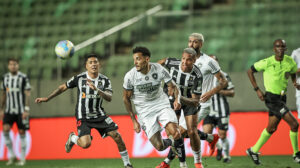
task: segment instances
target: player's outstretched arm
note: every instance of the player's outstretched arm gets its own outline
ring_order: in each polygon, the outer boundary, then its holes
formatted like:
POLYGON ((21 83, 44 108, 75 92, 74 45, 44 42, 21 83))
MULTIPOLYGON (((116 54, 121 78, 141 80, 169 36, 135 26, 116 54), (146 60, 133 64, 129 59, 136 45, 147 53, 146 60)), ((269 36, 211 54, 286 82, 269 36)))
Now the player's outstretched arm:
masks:
POLYGON ((175 100, 173 106, 174 104, 174 110, 179 110, 181 107, 181 101, 180 103, 181 98, 181 94, 179 89, 176 84, 175 84, 173 80, 172 80, 167 83, 168 89, 174 90, 174 93, 173 91, 175 98, 175 100))
POLYGON ((218 72, 214 75, 217 79, 218 81, 218 85, 209 91, 203 94, 202 95, 200 99, 201 102, 205 102, 212 96, 217 93, 221 90, 227 87, 228 86, 228 82, 222 73, 220 71, 218 72))
POLYGON ((167 59, 168 58, 164 58, 160 60, 156 63, 162 64, 160 65, 164 66, 167 59))
POLYGON ((107 91, 103 91, 99 89, 93 84, 91 80, 89 80, 88 78, 87 83, 89 86, 91 88, 96 91, 97 91, 97 95, 98 94, 104 99, 109 102, 111 102, 112 98, 112 93, 107 91))
POLYGON ((234 89, 230 89, 226 90, 221 90, 220 89, 219 94, 229 97, 234 97, 235 93, 234 89))
POLYGON ((130 98, 131 99, 133 92, 130 90, 128 90, 124 89, 123 92, 123 100, 126 110, 131 118, 131 119, 133 123, 134 130, 138 133, 142 130, 141 129, 140 125, 136 119, 134 114, 133 111, 131 102, 130 98))
POLYGON ((249 70, 247 72, 249 79, 252 85, 258 96, 261 101, 264 101, 264 95, 263 93, 258 86, 256 82, 255 75, 254 77, 254 72, 251 67, 250 69, 249 67, 249 70))
POLYGON ((36 98, 35 101, 35 103, 38 103, 47 102, 53 98, 59 95, 68 89, 66 85, 67 84, 63 84, 61 85, 55 90, 47 97, 36 98))
POLYGON ((6 100, 6 92, 5 91, 1 91, 1 97, 0 101, 1 99, 0 106, 0 120, 2 120, 4 116, 4 112, 6 100))

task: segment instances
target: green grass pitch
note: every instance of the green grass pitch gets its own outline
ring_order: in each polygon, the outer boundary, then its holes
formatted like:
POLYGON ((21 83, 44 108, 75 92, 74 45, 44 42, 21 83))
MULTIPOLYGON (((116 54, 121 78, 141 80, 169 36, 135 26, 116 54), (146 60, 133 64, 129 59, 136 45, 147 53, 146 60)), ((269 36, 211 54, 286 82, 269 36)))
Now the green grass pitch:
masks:
MULTIPOLYGON (((232 162, 228 164, 225 164, 221 161, 216 161, 215 157, 205 157, 202 159, 205 168, 220 168, 224 167, 237 168, 259 168, 257 167, 264 168, 299 168, 300 164, 293 162, 292 156, 262 156, 261 159, 262 163, 260 166, 256 166, 247 156, 243 156, 241 157, 232 157, 232 162)), ((29 160, 23 168, 122 168, 123 166, 121 159, 93 159, 71 160, 29 160)), ((135 168, 153 168, 159 164, 164 158, 139 158, 137 159, 131 159, 131 162, 135 168)), ((188 167, 193 168, 193 158, 188 156, 187 161, 188 167)), ((172 162, 171 167, 175 168, 179 168, 179 163, 178 158, 172 162)), ((0 168, 11 167, 16 167, 15 165, 11 166, 5 166, 6 161, 0 161, 0 168)))

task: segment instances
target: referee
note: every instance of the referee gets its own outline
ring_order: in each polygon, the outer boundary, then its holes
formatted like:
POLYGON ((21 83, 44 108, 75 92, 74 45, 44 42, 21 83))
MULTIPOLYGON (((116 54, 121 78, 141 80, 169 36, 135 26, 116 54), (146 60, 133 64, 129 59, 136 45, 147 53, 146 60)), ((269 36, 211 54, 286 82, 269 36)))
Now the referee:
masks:
POLYGON ((0 120, 4 119, 3 120, 3 132, 6 146, 7 146, 10 156, 9 160, 6 165, 12 165, 16 160, 16 156, 13 150, 13 144, 11 139, 9 135, 10 130, 14 122, 16 122, 18 127, 19 132, 21 141, 21 154, 20 161, 15 164, 21 166, 25 165, 26 147, 26 132, 29 128, 29 104, 30 90, 31 88, 27 76, 19 71, 19 63, 17 59, 10 58, 8 61, 8 68, 9 72, 4 75, 2 80, 1 89, 2 91, 0 107, 0 120))
POLYGON ((286 94, 289 75, 291 77, 294 85, 299 91, 300 85, 296 83, 296 78, 295 74, 297 70, 297 66, 294 60, 290 56, 283 54, 286 50, 286 44, 285 40, 278 39, 273 42, 273 49, 276 54, 272 56, 257 62, 249 69, 247 73, 254 90, 261 101, 265 101, 266 106, 269 110, 269 120, 267 128, 263 130, 260 137, 254 146, 246 150, 247 153, 251 158, 256 165, 260 164, 259 155, 259 151, 262 146, 266 143, 271 136, 276 130, 278 125, 282 119, 287 122, 291 129, 290 132, 290 138, 293 150, 293 158, 295 162, 300 163, 300 153, 298 149, 298 130, 299 124, 286 105, 286 94), (253 74, 260 71, 263 71, 265 91, 265 95, 263 92, 258 86, 255 78, 253 74))

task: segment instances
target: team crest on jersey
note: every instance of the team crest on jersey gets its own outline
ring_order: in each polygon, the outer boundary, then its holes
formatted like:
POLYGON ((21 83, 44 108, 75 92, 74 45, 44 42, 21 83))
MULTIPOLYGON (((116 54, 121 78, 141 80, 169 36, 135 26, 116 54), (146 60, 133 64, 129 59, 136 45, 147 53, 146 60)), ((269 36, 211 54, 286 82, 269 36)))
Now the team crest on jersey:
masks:
POLYGON ((155 79, 155 81, 158 77, 158 75, 159 74, 156 73, 152 74, 153 79, 155 79))
POLYGON ((145 80, 148 81, 149 79, 148 75, 147 77, 146 75, 145 80))

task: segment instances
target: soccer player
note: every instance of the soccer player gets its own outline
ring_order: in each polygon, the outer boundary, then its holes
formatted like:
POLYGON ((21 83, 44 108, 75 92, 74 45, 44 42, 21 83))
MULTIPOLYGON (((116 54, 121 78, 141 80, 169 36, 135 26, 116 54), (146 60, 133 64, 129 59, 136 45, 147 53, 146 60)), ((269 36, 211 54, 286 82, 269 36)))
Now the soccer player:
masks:
MULTIPOLYGON (((196 51, 192 48, 186 48, 183 52, 181 60, 174 58, 169 58, 158 61, 162 64, 169 70, 173 80, 180 89, 181 94, 186 97, 195 99, 198 103, 201 95, 202 85, 203 80, 202 75, 199 68, 194 64, 196 60, 196 51)), ((186 122, 187 128, 187 133, 190 138, 191 145, 194 156, 195 163, 197 163, 196 167, 197 166, 201 165, 200 150, 200 138, 198 134, 197 125, 197 118, 198 106, 193 105, 182 105, 180 109, 175 110, 178 120, 181 114, 181 110, 183 110, 186 122)), ((183 137, 179 146, 182 153, 181 155, 178 155, 180 163, 180 167, 183 168, 187 167, 185 157, 186 157, 185 153, 183 137)), ((175 154, 170 150, 168 157, 156 168, 168 168, 171 161, 175 158, 175 154)), ((169 96, 170 101, 172 106, 174 100, 173 94, 169 93, 169 89, 165 86, 164 90, 169 96)))
POLYGON ((110 102, 112 98, 112 92, 111 83, 109 79, 104 75, 99 73, 100 64, 99 63, 97 54, 90 54, 85 56, 85 67, 87 71, 73 77, 68 81, 66 83, 62 84, 47 97, 38 98, 34 101, 37 103, 47 102, 64 92, 70 88, 77 87, 78 91, 78 95, 76 109, 76 113, 78 136, 73 132, 70 133, 67 141, 65 147, 66 152, 69 153, 71 150, 74 144, 79 146, 84 149, 88 148, 91 144, 91 130, 92 128, 96 129, 103 138, 110 136, 116 143, 124 164, 125 168, 132 168, 126 147, 119 132, 117 131, 118 127, 116 123, 114 123, 112 119, 108 117, 102 106, 103 99, 110 102))
MULTIPOLYGON (((296 63, 297 65, 297 69, 298 67, 296 74, 297 79, 297 83, 300 83, 300 48, 297 49, 292 52, 292 57, 296 63)), ((300 119, 300 91, 296 89, 296 102, 298 114, 298 119, 300 119)))
POLYGON ((282 119, 287 122, 291 129, 290 132, 290 138, 293 150, 293 158, 295 162, 300 163, 300 153, 298 149, 298 132, 299 124, 286 105, 286 94, 289 76, 291 76, 294 85, 299 91, 300 85, 296 83, 296 78, 295 74, 297 71, 297 66, 294 60, 289 56, 284 54, 286 50, 286 44, 285 40, 278 39, 273 42, 273 50, 276 54, 261 60, 255 63, 250 68, 247 73, 251 83, 258 97, 261 101, 265 101, 266 106, 269 110, 269 120, 267 128, 263 130, 260 137, 254 146, 247 149, 246 152, 251 158, 255 164, 259 165, 261 163, 259 159, 259 151, 262 147, 276 130, 278 125, 282 119), (262 90, 258 86, 255 78, 254 73, 259 71, 263 71, 264 81, 264 85, 266 90, 264 95, 262 90))
POLYGON ((138 133, 143 129, 153 146, 159 151, 164 151, 168 146, 173 146, 173 150, 176 150, 181 140, 181 136, 178 127, 176 115, 169 102, 168 97, 160 86, 163 80, 172 90, 175 90, 175 94, 174 109, 177 110, 181 107, 180 103, 181 97, 176 86, 172 81, 172 78, 165 68, 163 68, 159 63, 150 63, 151 52, 145 47, 137 47, 133 49, 133 58, 135 67, 125 74, 123 86, 124 89, 123 94, 123 100, 127 111, 132 119, 134 130, 138 133), (169 135, 169 139, 163 139, 160 132, 162 129, 160 124, 164 127, 169 135), (131 100, 134 103, 138 117, 138 121, 137 121, 133 112, 131 100))
MULTIPOLYGON (((207 133, 212 133, 214 127, 218 126, 218 134, 220 138, 216 146, 217 146, 217 157, 216 155, 217 160, 221 160, 222 158, 222 153, 224 150, 224 157, 223 162, 225 163, 229 163, 231 162, 231 158, 229 154, 230 147, 229 146, 229 142, 227 138, 227 133, 229 122, 229 116, 230 114, 229 105, 226 97, 233 97, 235 93, 234 90, 234 86, 228 74, 222 71, 221 72, 226 78, 228 82, 228 86, 220 91, 212 97, 212 106, 210 114, 206 116, 203 122, 203 131, 207 133)), ((210 56, 218 62, 218 60, 216 56, 212 55, 210 55, 210 56)), ((217 85, 217 80, 218 79, 214 78, 214 85, 217 85)))
POLYGON ((29 130, 29 112, 30 108, 29 106, 30 90, 31 88, 28 77, 23 73, 19 71, 19 63, 17 59, 10 58, 8 61, 8 68, 9 72, 4 75, 2 82, 1 89, 2 91, 0 107, 0 120, 4 119, 3 120, 3 128, 4 140, 10 155, 9 161, 5 165, 12 165, 16 160, 16 156, 13 150, 13 144, 11 139, 9 135, 10 130, 14 122, 17 124, 20 136, 21 142, 21 156, 19 162, 15 163, 20 166, 25 165, 26 161, 25 156, 26 158, 26 148, 27 144, 26 139, 26 130, 29 130))

